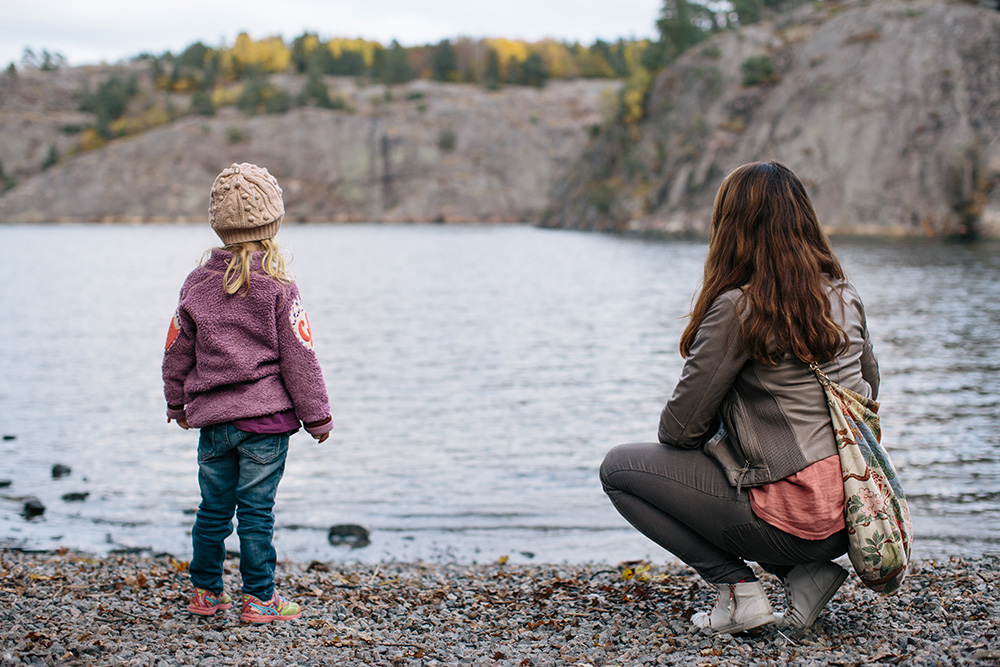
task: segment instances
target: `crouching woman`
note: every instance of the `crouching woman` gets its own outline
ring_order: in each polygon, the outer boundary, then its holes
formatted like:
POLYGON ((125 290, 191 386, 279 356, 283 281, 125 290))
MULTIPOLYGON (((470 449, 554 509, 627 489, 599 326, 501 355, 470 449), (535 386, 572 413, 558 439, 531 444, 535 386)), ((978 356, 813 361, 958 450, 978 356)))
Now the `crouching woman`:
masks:
POLYGON ((685 360, 681 376, 661 413, 657 443, 623 444, 607 453, 600 472, 604 488, 617 510, 638 530, 697 571, 719 593, 715 608, 692 617, 694 624, 715 633, 736 633, 776 621, 790 627, 810 627, 848 575, 833 559, 847 552, 843 485, 836 445, 824 392, 809 364, 816 363, 835 383, 876 399, 879 377, 861 299, 846 277, 820 226, 802 183, 786 166, 772 161, 740 166, 725 179, 716 196, 702 286, 679 344, 685 360), (787 596, 787 611, 777 616, 747 560, 782 580, 787 596))

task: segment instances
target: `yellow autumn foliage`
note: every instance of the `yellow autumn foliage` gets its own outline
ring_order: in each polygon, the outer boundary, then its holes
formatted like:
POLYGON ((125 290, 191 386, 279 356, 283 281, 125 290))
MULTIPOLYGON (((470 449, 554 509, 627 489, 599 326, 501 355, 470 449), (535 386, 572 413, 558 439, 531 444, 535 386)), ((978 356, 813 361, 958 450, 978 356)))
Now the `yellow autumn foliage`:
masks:
POLYGON ((345 51, 358 52, 362 54, 366 66, 371 66, 374 61, 374 55, 376 50, 382 46, 377 42, 373 42, 360 39, 335 38, 330 40, 327 45, 334 57, 339 58, 345 51))
POLYGON ((172 119, 170 114, 166 108, 161 106, 155 106, 147 109, 139 115, 117 119, 110 124, 109 128, 112 135, 117 137, 137 134, 152 128, 168 124, 172 119))
POLYGON ((146 110, 142 115, 142 121, 146 128, 159 126, 167 124, 172 120, 170 114, 166 108, 160 106, 156 106, 146 110))
POLYGON ((581 75, 585 77, 596 78, 604 77, 609 78, 614 77, 615 73, 612 67, 603 56, 589 51, 583 51, 577 58, 581 75))
POLYGON ((236 64, 244 69, 255 66, 266 72, 282 72, 288 70, 292 62, 292 53, 279 36, 271 37, 255 42, 247 33, 240 33, 231 51, 232 56, 236 64))
POLYGON ((80 149, 83 151, 88 151, 97 149, 102 147, 106 144, 106 140, 93 128, 88 128, 82 133, 80 141, 80 149))
POLYGON ((580 67, 573 55, 563 43, 548 39, 535 45, 535 49, 541 56, 548 70, 550 78, 560 79, 565 78, 573 78, 580 75, 580 67))
POLYGON ((314 50, 322 44, 316 34, 305 34, 302 43, 303 53, 307 56, 314 50))
POLYGON ((217 86, 212 90, 211 97, 212 104, 218 109, 223 106, 228 106, 235 105, 238 98, 240 90, 239 86, 217 86))
POLYGON ((641 58, 643 53, 650 44, 649 40, 639 40, 641 41, 627 42, 624 45, 624 57, 628 73, 633 73, 637 69, 644 69, 641 64, 641 58))
POLYGON ((526 60, 530 52, 529 46, 526 42, 510 40, 502 38, 494 38, 485 40, 489 47, 496 51, 501 63, 513 58, 519 62, 526 60))
POLYGON ((522 64, 527 58, 530 52, 529 45, 525 42, 515 41, 502 38, 493 38, 484 40, 488 47, 497 53, 501 79, 506 79, 508 75, 508 63, 512 59, 522 64))
POLYGON ((622 95, 623 109, 622 120, 629 125, 634 125, 643 119, 645 114, 645 100, 652 83, 652 76, 645 68, 640 65, 633 70, 627 81, 622 95))

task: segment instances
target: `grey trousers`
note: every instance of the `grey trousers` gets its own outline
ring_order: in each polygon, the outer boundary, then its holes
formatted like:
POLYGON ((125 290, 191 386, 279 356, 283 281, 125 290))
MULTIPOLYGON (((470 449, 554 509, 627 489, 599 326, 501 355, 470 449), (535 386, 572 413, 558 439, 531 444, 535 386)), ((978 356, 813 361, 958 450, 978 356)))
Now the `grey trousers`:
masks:
POLYGON ((756 578, 744 560, 755 561, 765 570, 782 578, 796 565, 833 559, 847 552, 846 529, 822 540, 807 540, 787 533, 758 518, 752 511, 748 491, 744 488, 739 492, 729 484, 720 465, 700 450, 688 450, 657 443, 637 443, 617 446, 606 455, 600 473, 604 488, 618 512, 643 534, 693 568, 709 583, 737 583, 742 580, 752 581, 756 578))

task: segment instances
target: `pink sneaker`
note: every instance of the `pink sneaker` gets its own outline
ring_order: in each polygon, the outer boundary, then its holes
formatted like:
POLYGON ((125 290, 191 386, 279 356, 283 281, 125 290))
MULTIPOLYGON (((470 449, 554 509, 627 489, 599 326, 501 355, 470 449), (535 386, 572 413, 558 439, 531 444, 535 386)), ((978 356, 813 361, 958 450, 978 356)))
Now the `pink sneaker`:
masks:
POLYGON ((196 588, 192 600, 187 609, 191 613, 208 616, 214 615, 217 611, 231 608, 232 599, 228 594, 222 593, 214 593, 205 589, 200 588, 196 588))
POLYGON ((241 621, 259 624, 268 623, 278 620, 290 620, 299 618, 301 614, 299 605, 280 597, 275 590, 270 601, 264 602, 255 596, 244 594, 243 599, 241 617, 241 621))

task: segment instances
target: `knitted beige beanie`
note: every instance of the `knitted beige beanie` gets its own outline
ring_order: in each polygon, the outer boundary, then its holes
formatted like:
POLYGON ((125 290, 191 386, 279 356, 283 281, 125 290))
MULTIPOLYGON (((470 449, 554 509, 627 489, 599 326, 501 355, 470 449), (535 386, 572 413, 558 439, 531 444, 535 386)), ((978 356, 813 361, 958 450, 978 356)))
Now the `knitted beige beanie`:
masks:
POLYGON ((280 227, 284 214, 281 189, 276 179, 264 168, 248 163, 233 164, 219 174, 211 189, 209 216, 211 226, 226 245, 272 238, 280 227))

